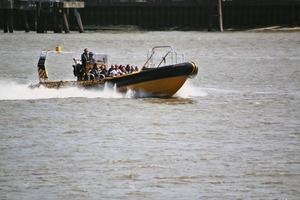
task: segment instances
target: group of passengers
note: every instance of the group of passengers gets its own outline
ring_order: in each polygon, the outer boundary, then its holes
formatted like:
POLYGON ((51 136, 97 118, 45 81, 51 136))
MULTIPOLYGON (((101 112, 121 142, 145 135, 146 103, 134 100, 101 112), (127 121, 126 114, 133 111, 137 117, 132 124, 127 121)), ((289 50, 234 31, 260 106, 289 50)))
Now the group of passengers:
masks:
POLYGON ((131 65, 127 64, 126 66, 124 65, 120 65, 114 64, 116 65, 111 65, 111 66, 108 71, 108 76, 114 77, 114 76, 127 74, 131 73, 136 72, 138 71, 138 67, 136 65, 135 67, 131 65))
POLYGON ((130 73, 137 72, 138 70, 138 66, 134 67, 131 65, 127 64, 126 66, 122 65, 116 65, 118 64, 112 65, 108 70, 106 64, 102 64, 100 65, 96 63, 94 63, 93 68, 88 72, 90 73, 96 78, 113 77, 120 75, 128 74, 130 73))
POLYGON ((88 73, 92 74, 93 77, 91 78, 95 78, 97 79, 107 77, 115 77, 115 76, 127 74, 139 71, 138 67, 136 65, 135 67, 131 65, 127 64, 126 66, 124 65, 116 65, 118 64, 113 65, 108 69, 107 65, 104 63, 98 64, 100 63, 96 63, 94 58, 93 57, 93 53, 88 51, 87 49, 84 49, 84 53, 81 56, 82 68, 86 68, 86 67, 88 63, 92 63, 93 68, 89 69, 88 73))

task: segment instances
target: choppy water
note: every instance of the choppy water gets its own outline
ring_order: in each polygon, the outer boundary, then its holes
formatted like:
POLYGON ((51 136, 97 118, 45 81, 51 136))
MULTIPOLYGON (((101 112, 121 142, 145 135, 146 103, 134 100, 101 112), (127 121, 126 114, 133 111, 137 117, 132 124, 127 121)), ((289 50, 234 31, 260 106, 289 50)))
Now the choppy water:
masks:
MULTIPOLYGON (((0 179, 0 199, 300 199, 300 33, 212 33, 190 32, 140 32, 124 33, 110 32, 78 34, 26 34, 19 32, 12 34, 0 34, 0 179), (199 75, 187 83, 174 98, 164 99, 153 98, 145 99, 133 99, 129 94, 123 95, 111 90, 100 92, 69 88, 61 90, 52 90, 43 88, 32 90, 27 88, 28 84, 36 82, 36 64, 41 48, 54 48, 58 43, 67 51, 77 51, 79 56, 84 46, 96 52, 108 52, 113 63, 135 63, 140 65, 144 62, 146 51, 154 45, 172 45, 186 53, 186 59, 195 61, 199 66, 199 75)), ((64 57, 52 61, 54 65, 49 71, 54 79, 72 79, 72 68, 68 65, 64 67, 58 64, 65 64, 64 57)))

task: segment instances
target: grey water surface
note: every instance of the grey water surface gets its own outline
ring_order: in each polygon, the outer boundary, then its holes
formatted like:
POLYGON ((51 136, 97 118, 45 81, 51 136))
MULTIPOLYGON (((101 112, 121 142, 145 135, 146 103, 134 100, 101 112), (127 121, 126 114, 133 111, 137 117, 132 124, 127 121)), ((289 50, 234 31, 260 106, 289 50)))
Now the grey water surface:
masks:
MULTIPOLYGON (((194 32, 103 32, 60 34, 42 34, 17 32, 13 34, 0 34, 0 199, 212 199, 300 199, 300 33, 256 33, 238 32, 216 33, 194 32), (33 90, 26 86, 38 82, 36 65, 41 49, 54 49, 59 43, 64 51, 75 52, 75 56, 79 56, 83 48, 88 47, 91 51, 108 53, 111 63, 142 65, 146 58, 147 50, 156 45, 171 45, 185 53, 186 59, 196 62, 199 67, 199 75, 190 80, 175 97, 166 99, 152 98, 135 99, 111 90, 105 91, 86 91, 74 88, 59 90, 41 88, 33 90)), ((49 68, 50 79, 74 79, 71 68, 73 53, 58 55, 50 55, 49 68)))

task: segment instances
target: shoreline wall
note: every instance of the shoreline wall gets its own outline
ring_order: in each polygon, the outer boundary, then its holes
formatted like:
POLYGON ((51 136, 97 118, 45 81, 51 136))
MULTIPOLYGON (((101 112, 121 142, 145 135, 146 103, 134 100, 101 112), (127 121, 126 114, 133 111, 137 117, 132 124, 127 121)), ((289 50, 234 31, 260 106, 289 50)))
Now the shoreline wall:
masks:
MULTIPOLYGON (((85 8, 78 10, 81 14, 83 25, 88 28, 89 27, 100 28, 106 26, 133 25, 145 29, 154 30, 159 29, 198 30, 205 30, 209 29, 214 30, 218 30, 218 14, 216 0, 183 0, 179 1, 165 0, 153 0, 149 1, 145 0, 89 0, 85 0, 85 8)), ((253 28, 271 26, 300 26, 300 0, 227 0, 222 2, 222 8, 224 29, 234 29, 253 28)), ((35 11, 31 10, 23 11, 24 10, 13 9, 14 21, 14 26, 15 30, 24 30, 24 24, 23 20, 25 11, 27 14, 28 24, 31 30, 35 30, 36 26, 35 11)), ((45 19, 45 25, 49 31, 53 29, 53 15, 50 9, 45 8, 42 12, 45 19)), ((76 22, 74 19, 74 13, 71 9, 67 11, 71 30, 77 30, 76 22)), ((0 11, 0 16, 6 11, 3 7, 0 11)), ((0 25, 3 23, 2 17, 0 17, 0 25)))

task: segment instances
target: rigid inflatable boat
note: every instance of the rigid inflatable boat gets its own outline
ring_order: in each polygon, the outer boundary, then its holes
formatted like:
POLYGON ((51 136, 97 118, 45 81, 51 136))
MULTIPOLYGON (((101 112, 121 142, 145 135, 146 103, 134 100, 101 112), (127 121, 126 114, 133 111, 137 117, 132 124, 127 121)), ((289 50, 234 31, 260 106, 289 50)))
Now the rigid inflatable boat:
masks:
POLYGON ((182 86, 188 78, 197 75, 198 69, 194 62, 184 62, 184 55, 174 51, 172 47, 168 46, 158 46, 148 50, 147 59, 144 65, 138 68, 137 67, 133 70, 130 70, 115 74, 105 73, 101 74, 101 69, 107 68, 108 62, 108 56, 105 54, 94 54, 93 62, 87 62, 84 67, 80 59, 73 59, 75 63, 73 71, 78 80, 58 81, 54 81, 48 80, 48 74, 45 66, 47 55, 52 52, 60 52, 59 48, 54 51, 42 51, 37 65, 39 78, 39 83, 31 86, 33 88, 43 86, 47 88, 54 88, 58 89, 64 87, 78 87, 90 89, 102 89, 106 86, 111 87, 115 87, 118 91, 123 93, 131 90, 136 97, 170 97, 176 93, 182 86), (155 59, 156 52, 164 50, 163 56, 159 59, 155 59), (93 73, 93 69, 99 69, 100 73, 99 74, 93 73))

